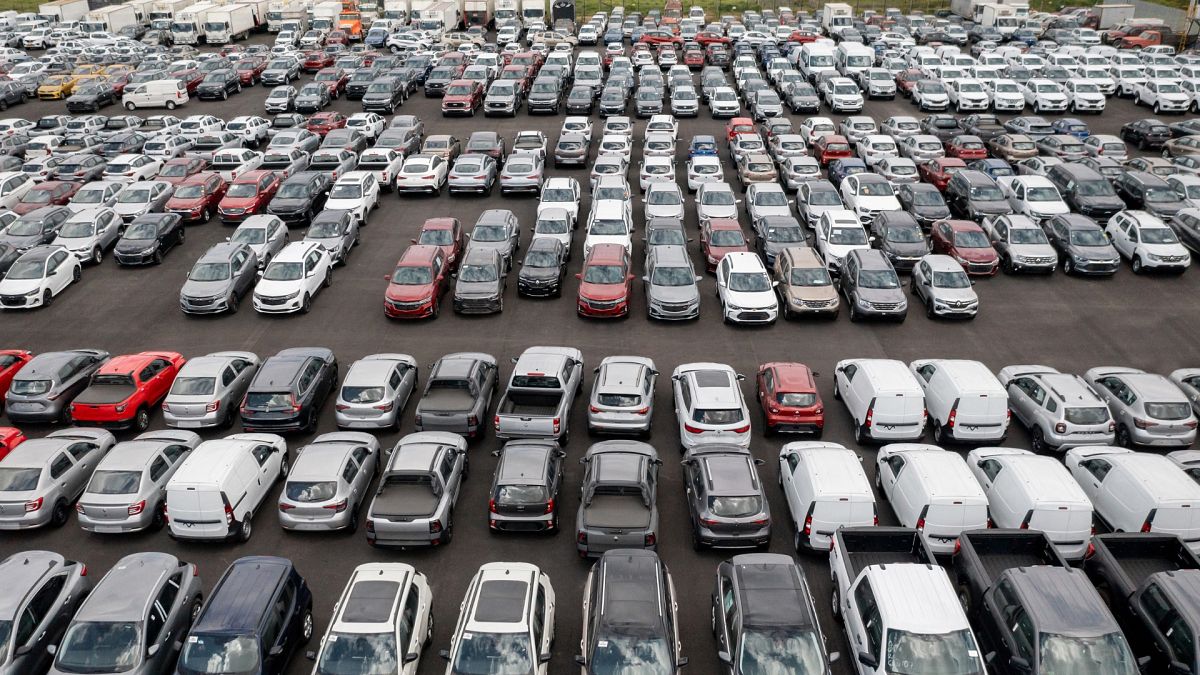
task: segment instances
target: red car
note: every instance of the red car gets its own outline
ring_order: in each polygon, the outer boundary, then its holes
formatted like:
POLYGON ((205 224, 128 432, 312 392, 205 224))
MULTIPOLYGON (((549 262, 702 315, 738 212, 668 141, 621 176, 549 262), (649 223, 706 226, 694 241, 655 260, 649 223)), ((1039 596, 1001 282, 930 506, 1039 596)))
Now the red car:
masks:
POLYGON ((732 39, 714 31, 701 31, 696 34, 694 40, 699 44, 705 46, 712 44, 720 44, 727 45, 732 44, 732 39))
POLYGON ((9 452, 27 439, 21 430, 13 427, 0 427, 0 460, 7 456, 9 452))
POLYGON ((798 30, 793 30, 788 39, 789 42, 800 44, 805 44, 814 42, 824 37, 817 32, 809 30, 797 29, 798 30))
POLYGON ((967 161, 979 159, 986 159, 988 155, 986 147, 982 139, 977 136, 964 134, 953 137, 945 144, 946 156, 967 161))
POLYGON ((241 175, 229 185, 223 197, 219 200, 217 210, 223 223, 238 223, 265 210, 266 206, 274 196, 282 181, 276 172, 265 170, 254 170, 241 175))
POLYGON ((482 84, 474 80, 453 80, 447 86, 442 101, 441 110, 443 116, 459 115, 474 116, 476 112, 483 105, 484 92, 482 84))
POLYGON ((113 88, 114 94, 118 97, 123 96, 124 91, 131 77, 129 73, 123 72, 107 76, 107 81, 113 88))
POLYGON ((0 412, 2 412, 3 401, 13 379, 18 371, 33 358, 34 354, 26 350, 0 350, 0 412))
POLYGON ((317 72, 314 81, 322 83, 328 88, 331 99, 337 99, 344 91, 349 79, 348 73, 344 69, 333 67, 328 68, 324 68, 317 72))
POLYGON ((347 119, 345 115, 339 112, 328 111, 316 113, 309 117, 306 127, 308 130, 323 137, 331 130, 343 128, 347 125, 347 119))
POLYGON ((514 81, 518 83, 518 86, 522 94, 527 93, 532 81, 532 69, 528 66, 516 66, 510 65, 503 68, 498 79, 509 81, 514 81))
POLYGON ((465 248, 465 237, 460 221, 456 218, 450 217, 428 218, 423 224, 418 237, 410 240, 412 243, 424 246, 438 246, 442 251, 446 266, 451 270, 456 270, 461 259, 461 255, 465 248))
POLYGON ((207 161, 201 158, 193 157, 181 157, 167 160, 160 169, 155 180, 162 180, 175 185, 179 185, 192 176, 205 170, 208 165, 207 161))
POLYGON ((335 30, 330 32, 326 38, 326 44, 332 45, 333 44, 338 44, 345 45, 349 44, 350 38, 347 32, 340 30, 335 30))
MULTIPOLYGON (((530 67, 535 77, 538 72, 544 63, 544 58, 540 53, 534 52, 522 52, 514 55, 509 65, 521 65, 530 67)), ((439 65, 445 65, 445 62, 439 62, 439 65)))
POLYGON ((706 270, 711 273, 715 273, 716 267, 727 253, 734 252, 745 252, 750 251, 747 241, 738 221, 734 219, 715 218, 708 221, 702 228, 702 249, 705 260, 706 270))
POLYGON ((969 220, 944 219, 933 223, 931 240, 934 253, 943 253, 955 258, 963 267, 967 274, 973 276, 994 276, 999 270, 999 258, 988 237, 979 224, 969 220))
POLYGON ((728 142, 732 143, 735 137, 740 134, 759 134, 752 119, 747 117, 734 117, 728 121, 725 128, 728 142))
POLYGON ((685 48, 683 56, 683 63, 691 69, 698 69, 703 67, 705 63, 705 55, 703 50, 699 48, 685 48))
POLYGON ((230 44, 223 47, 219 52, 220 56, 226 57, 246 52, 246 47, 243 45, 230 44))
POLYGON ((65 206, 75 194, 85 184, 80 181, 46 181, 35 186, 23 195, 17 203, 12 206, 11 210, 20 216, 47 206, 65 206))
POLYGON ((225 195, 228 187, 227 182, 216 172, 207 171, 192 175, 177 186, 172 196, 165 204, 165 211, 179 214, 185 222, 193 222, 206 223, 210 218, 211 214, 225 195))
POLYGON ((108 428, 144 431, 150 424, 150 411, 164 399, 185 359, 181 354, 170 352, 144 352, 114 357, 93 374, 89 385, 70 404, 70 413, 74 424, 102 426, 108 428))
POLYGON ((593 247, 584 263, 582 273, 575 275, 581 281, 578 293, 577 311, 580 316, 594 318, 614 318, 628 315, 634 275, 630 273, 629 257, 623 244, 598 244, 593 247))
POLYGON ((305 53, 302 69, 306 72, 311 73, 315 73, 322 69, 333 65, 334 61, 334 57, 332 53, 325 52, 324 50, 313 50, 305 53))
POLYGON ((641 36, 639 42, 645 44, 649 44, 656 45, 658 44, 683 45, 683 39, 669 30, 657 29, 645 31, 641 36))
POLYGON ((791 362, 772 362, 761 365, 757 375, 757 397, 764 416, 764 434, 769 435, 779 432, 811 433, 819 437, 824 429, 823 404, 815 384, 815 377, 807 365, 791 362))
POLYGON ((448 288, 449 268, 441 246, 423 245, 409 246, 403 253, 392 274, 384 278, 389 282, 385 293, 384 312, 388 318, 416 318, 438 317, 443 296, 448 288))
POLYGON ((853 151, 847 139, 843 135, 829 135, 819 136, 813 146, 813 155, 822 167, 826 167, 834 160, 853 157, 853 151))
POLYGON ((204 80, 205 73, 196 68, 183 68, 171 73, 171 78, 183 81, 189 94, 193 94, 197 88, 204 80))
POLYGON ((953 174, 966 169, 966 164, 962 159, 951 157, 944 157, 927 160, 918 166, 918 172, 920 179, 933 185, 942 191, 946 190, 947 184, 953 174))
POLYGON ((240 82, 244 85, 254 86, 258 84, 259 79, 267 64, 266 60, 259 58, 249 58, 239 61, 235 66, 240 82))
POLYGON ((910 97, 917 82, 924 79, 928 79, 924 72, 918 69, 907 69, 897 74, 895 78, 897 88, 900 94, 906 97, 910 97))

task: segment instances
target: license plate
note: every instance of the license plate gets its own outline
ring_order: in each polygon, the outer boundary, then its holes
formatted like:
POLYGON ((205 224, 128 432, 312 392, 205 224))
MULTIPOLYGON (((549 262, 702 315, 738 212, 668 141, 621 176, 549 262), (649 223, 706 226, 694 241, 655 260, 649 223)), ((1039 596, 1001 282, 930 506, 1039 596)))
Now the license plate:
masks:
POLYGON ((182 428, 200 428, 203 424, 198 420, 180 420, 176 422, 177 427, 182 428))
POLYGON ((98 533, 103 534, 116 534, 122 532, 121 528, 116 526, 97 526, 93 529, 98 533))

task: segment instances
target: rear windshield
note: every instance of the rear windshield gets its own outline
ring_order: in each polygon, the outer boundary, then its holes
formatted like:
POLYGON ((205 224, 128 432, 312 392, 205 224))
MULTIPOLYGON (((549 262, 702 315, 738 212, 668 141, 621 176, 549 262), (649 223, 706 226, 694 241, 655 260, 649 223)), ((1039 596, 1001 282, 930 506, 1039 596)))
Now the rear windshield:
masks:
POLYGON ((709 510, 714 515, 727 518, 736 518, 756 515, 761 512, 762 506, 761 496, 710 496, 709 501, 709 510))
POLYGON ((634 394, 613 394, 599 394, 597 398, 597 402, 604 406, 617 407, 630 407, 638 405, 641 401, 640 395, 634 394))
POLYGON ((559 389, 560 385, 558 378, 554 376, 534 375, 518 376, 516 375, 512 377, 511 386, 521 388, 559 389))
POLYGON ((1074 424, 1087 425, 1092 425, 1106 423, 1109 419, 1108 410, 1104 407, 1070 407, 1065 409, 1065 417, 1067 421, 1074 424))
POLYGON ((545 503, 548 499, 547 491, 544 486, 532 485, 502 485, 498 487, 497 502, 504 504, 514 504, 545 503))
POLYGON ((0 492, 13 492, 28 491, 36 489, 41 472, 39 468, 0 468, 0 492))
POLYGON ((804 407, 813 405, 816 401, 816 395, 812 393, 778 393, 776 396, 777 403, 783 406, 796 407, 804 407))
POLYGON ((290 394, 286 392, 278 392, 276 393, 248 393, 246 399, 246 407, 251 409, 292 407, 292 398, 290 394))
POLYGON ((349 403, 371 403, 381 400, 384 392, 384 388, 380 386, 367 387, 343 386, 341 394, 342 400, 349 403))
POLYGON ((1163 420, 1178 420, 1187 419, 1191 414, 1190 406, 1186 403, 1148 403, 1144 403, 1147 415, 1153 418, 1163 420))
POLYGON ((136 492, 140 484, 141 478, 141 472, 135 471, 95 471, 87 491, 96 494, 132 494, 136 492))
POLYGON ((743 417, 741 409, 696 409, 693 414, 693 421, 702 424, 717 425, 732 424, 737 423, 742 421, 743 417))
POLYGON ((288 500, 302 503, 328 501, 336 495, 337 484, 333 481, 288 481, 286 485, 286 495, 288 500))

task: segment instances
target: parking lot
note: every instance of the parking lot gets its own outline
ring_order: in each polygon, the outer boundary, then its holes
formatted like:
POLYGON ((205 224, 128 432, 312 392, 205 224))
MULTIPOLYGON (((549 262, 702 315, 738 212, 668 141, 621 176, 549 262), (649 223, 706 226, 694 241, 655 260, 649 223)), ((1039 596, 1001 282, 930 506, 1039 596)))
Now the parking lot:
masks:
MULTIPOLYGON (((503 383, 510 358, 532 345, 565 345, 582 349, 589 370, 608 354, 634 354, 651 357, 664 375, 681 362, 725 362, 747 376, 746 396, 759 363, 798 360, 816 369, 827 410, 825 439, 854 447, 846 410, 832 398, 832 373, 837 360, 854 357, 979 359, 995 371, 1008 364, 1039 363, 1076 373, 1098 365, 1134 366, 1158 373, 1200 364, 1198 280, 1195 271, 1179 276, 1134 276, 1127 265, 1112 279, 1001 276, 977 282, 981 305, 978 319, 964 323, 928 320, 915 304, 903 324, 851 324, 844 314, 834 322, 783 322, 754 330, 722 325, 711 275, 702 282, 703 304, 699 320, 680 324, 651 323, 637 293, 630 318, 612 322, 577 318, 572 277, 561 299, 521 299, 510 282, 502 315, 468 318, 447 312, 430 321, 396 323, 382 313, 384 278, 427 217, 454 216, 468 227, 485 208, 512 209, 523 225, 522 246, 529 241, 536 197, 486 197, 384 197, 347 264, 336 271, 333 285, 314 300, 311 314, 283 318, 258 315, 247 304, 233 316, 187 317, 178 310, 178 290, 195 258, 233 231, 216 220, 189 228, 186 244, 170 253, 160 267, 120 268, 109 257, 45 310, 0 314, 0 346, 41 351, 90 346, 118 354, 150 349, 171 349, 190 357, 220 350, 250 350, 265 358, 288 346, 320 346, 334 349, 344 370, 357 357, 380 352, 408 352, 424 367, 452 351, 484 351, 499 358, 503 383)), ((538 564, 550 575, 557 595, 556 640, 550 672, 571 673, 581 633, 581 596, 589 564, 578 559, 570 532, 553 536, 492 535, 487 527, 488 486, 499 443, 490 434, 471 447, 472 474, 456 508, 457 535, 452 545, 427 551, 377 551, 359 534, 314 535, 283 533, 272 508, 255 515, 254 537, 246 544, 198 545, 176 543, 163 532, 114 537, 84 534, 73 521, 62 527, 0 537, 0 557, 28 549, 49 549, 83 561, 99 575, 125 554, 146 550, 167 551, 199 564, 208 589, 232 559, 268 553, 292 558, 314 591, 318 637, 324 630, 333 604, 354 566, 369 561, 407 561, 429 576, 435 595, 436 634, 418 672, 443 672, 435 650, 446 648, 468 582, 482 561, 524 561, 538 564)), ((657 413, 650 440, 665 461, 659 489, 661 528, 659 552, 679 588, 681 637, 691 673, 718 673, 716 647, 708 628, 709 598, 716 564, 730 552, 694 552, 690 546, 669 383, 663 376, 656 392, 657 413)), ((441 118, 439 101, 417 94, 398 112, 422 117, 428 133, 452 133, 464 141, 473 130, 496 130, 509 140, 521 129, 541 129, 553 143, 563 116, 530 117, 522 110, 515 119, 441 118)), ((824 558, 801 554, 831 649, 843 652, 834 672, 851 673, 840 626, 829 613, 829 569, 824 558)), ((193 102, 176 114, 211 113, 223 118, 260 113, 268 88, 256 87, 221 103, 193 102)), ((562 522, 573 523, 582 471, 576 462, 592 440, 581 432, 570 438, 562 522)), ((1126 100, 1111 99, 1105 115, 1085 118, 1094 133, 1116 133, 1124 122, 1149 115, 1126 100)), ((783 496, 772 484, 769 492, 774 520, 771 552, 791 553, 791 529, 783 496)), ((760 469, 766 483, 776 483, 778 448, 789 439, 756 437, 751 450, 767 463, 760 469)), ((703 107, 701 117, 680 123, 681 147, 693 134, 721 134, 724 123, 709 119, 703 107)), ((895 114, 918 115, 905 99, 868 103, 864 113, 880 120, 895 114)), ((6 113, 31 119, 65 112, 63 102, 31 102, 6 113)), ((379 436, 385 448, 412 429, 411 404, 399 432, 379 436)), ((333 405, 325 405, 318 434, 334 430, 333 405)), ((1028 436, 1015 424, 1006 444, 1027 448, 1028 436)), ((360 110, 358 102, 338 100, 332 108, 349 114, 360 110)), ((548 171, 586 182, 587 169, 548 171)), ((578 424, 586 415, 586 398, 578 399, 572 413, 578 424)), ((873 464, 874 448, 860 447, 863 464, 873 464)), ((289 672, 304 672, 311 664, 296 657, 289 672)), ((881 524, 895 524, 886 505, 880 509, 881 524)), ((697 270, 702 266, 696 242, 690 247, 697 270)), ((289 437, 293 453, 309 439, 289 437)), ((640 239, 636 236, 633 260, 641 260, 640 239)), ((695 213, 689 208, 688 226, 696 233, 695 213)), ((46 429, 25 429, 33 437, 46 429)))

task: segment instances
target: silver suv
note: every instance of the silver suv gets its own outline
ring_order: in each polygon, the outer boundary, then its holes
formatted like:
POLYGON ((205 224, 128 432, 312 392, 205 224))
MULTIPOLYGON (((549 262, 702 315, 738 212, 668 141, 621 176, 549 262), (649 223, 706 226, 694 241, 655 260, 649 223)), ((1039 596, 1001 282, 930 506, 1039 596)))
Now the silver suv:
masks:
POLYGON ((959 317, 972 319, 976 316, 979 306, 979 299, 973 288, 974 283, 968 276, 959 263, 948 255, 931 254, 923 257, 913 270, 911 285, 914 294, 923 301, 929 318, 942 317, 959 317))
POLYGON ((201 314, 226 312, 233 313, 237 311, 241 299, 252 293, 258 270, 258 258, 248 245, 223 242, 213 246, 194 264, 180 292, 179 299, 181 311, 188 314, 201 314))
POLYGON ((652 359, 638 356, 608 356, 597 367, 589 403, 587 424, 589 432, 636 433, 649 436, 654 408, 654 391, 658 372, 652 359))
POLYGON ((682 320, 698 318, 700 313, 700 295, 698 284, 703 277, 697 276, 684 246, 674 245, 648 246, 644 280, 649 318, 668 320, 682 320))
POLYGON ((1111 445, 1114 440, 1115 424, 1104 402, 1082 377, 1062 373, 1051 367, 1039 365, 1014 365, 1001 369, 998 376, 1010 396, 1010 407, 1018 419, 1029 429, 1032 451, 1040 454, 1052 449, 1062 451, 1075 447, 1089 445, 1111 445))
POLYGON ((1133 368, 1115 367, 1097 367, 1087 371, 1085 375, 1101 398, 1106 401, 1116 424, 1116 444, 1125 447, 1141 446, 1162 447, 1189 447, 1196 439, 1197 419, 1193 413, 1188 397, 1174 382, 1163 376, 1133 368))
POLYGON ((688 450, 683 461, 684 482, 690 515, 692 544, 697 551, 705 547, 766 547, 770 541, 770 515, 768 502, 757 468, 762 460, 754 458, 748 448, 723 444, 703 444, 688 450))

